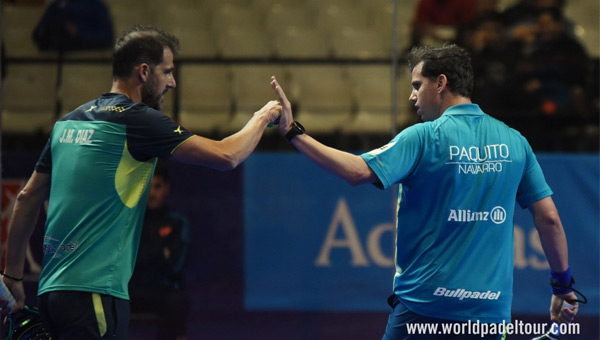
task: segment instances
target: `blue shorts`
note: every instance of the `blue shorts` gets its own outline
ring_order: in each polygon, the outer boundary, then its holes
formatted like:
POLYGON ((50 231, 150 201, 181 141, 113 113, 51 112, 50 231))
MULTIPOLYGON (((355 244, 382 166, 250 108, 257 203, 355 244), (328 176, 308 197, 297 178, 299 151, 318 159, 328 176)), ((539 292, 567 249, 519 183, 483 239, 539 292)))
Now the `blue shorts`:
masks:
POLYGON ((55 291, 39 295, 39 309, 43 322, 52 334, 52 339, 71 340, 85 340, 103 339, 126 340, 127 330, 129 326, 129 301, 108 295, 87 292, 73 291, 55 291))
POLYGON ((410 340, 417 339, 440 340, 466 340, 470 339, 499 340, 504 338, 502 334, 489 334, 482 336, 479 334, 469 334, 463 330, 468 330, 465 323, 456 321, 432 318, 416 314, 404 306, 394 293, 388 300, 392 310, 389 316, 388 323, 382 340, 410 340), (446 333, 444 328, 450 331, 446 333))

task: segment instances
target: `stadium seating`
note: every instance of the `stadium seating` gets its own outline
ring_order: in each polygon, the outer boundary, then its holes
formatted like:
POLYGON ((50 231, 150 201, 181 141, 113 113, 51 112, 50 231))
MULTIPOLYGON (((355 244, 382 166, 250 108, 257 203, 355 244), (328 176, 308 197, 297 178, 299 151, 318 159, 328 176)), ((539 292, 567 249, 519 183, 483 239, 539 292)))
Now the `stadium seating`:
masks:
MULTIPOLYGON (((43 13, 43 6, 20 6, 2 3, 2 39, 7 57, 30 57, 40 55, 34 43, 32 37, 32 33, 43 13)), ((45 55, 52 55, 50 52, 45 55)))
POLYGON ((68 113, 78 107, 82 104, 97 97, 104 92, 109 92, 111 88, 112 79, 111 75, 112 71, 110 64, 101 65, 95 64, 70 64, 68 63, 63 66, 62 79, 59 94, 62 104, 62 114, 68 113))
POLYGON ((56 86, 57 69, 56 65, 35 64, 31 65, 23 64, 8 65, 2 87, 3 108, 2 121, 2 128, 4 132, 27 134, 28 133, 49 132, 55 120, 56 86))
POLYGON ((233 98, 231 90, 231 79, 229 67, 217 65, 195 65, 191 64, 181 66, 180 72, 181 76, 178 80, 179 92, 182 98, 181 103, 181 110, 179 114, 179 119, 182 125, 195 132, 202 133, 211 133, 219 129, 224 124, 229 121, 231 115, 233 98))
POLYGON ((276 99, 273 91, 270 86, 270 79, 273 75, 282 80, 286 78, 286 72, 283 67, 268 65, 261 65, 251 64, 249 65, 235 66, 231 68, 232 78, 232 92, 234 100, 233 116, 230 121, 223 125, 220 131, 226 134, 235 132, 242 128, 252 116, 252 114, 266 104, 268 101, 276 99))
POLYGON ((356 28, 348 26, 334 33, 332 39, 333 55, 339 58, 377 59, 388 58, 391 56, 390 40, 384 41, 383 37, 376 31, 370 28, 356 28))
MULTIPOLYGON (((167 2, 149 2, 142 7, 137 0, 105 0, 112 14, 116 35, 133 24, 155 24, 176 35, 181 41, 181 53, 177 63, 178 87, 166 96, 162 111, 179 119, 183 125, 199 133, 230 133, 241 127, 253 112, 273 97, 268 85, 268 76, 274 72, 283 84, 295 106, 295 116, 314 132, 327 133, 338 131, 349 134, 368 133, 386 133, 390 130, 392 97, 389 65, 369 62, 388 58, 392 55, 393 3, 388 0, 236 0, 174 0, 167 2)), ((58 60, 56 52, 39 52, 31 39, 32 32, 43 12, 44 6, 10 2, 3 4, 2 23, 4 51, 9 63, 3 83, 3 130, 35 133, 55 119, 56 102, 60 100, 60 116, 110 88, 110 50, 69 52, 61 74, 63 84, 56 90, 57 68, 53 59, 58 60), (98 62, 73 63, 68 59, 86 59, 92 58, 98 62), (45 60, 24 63, 23 58, 45 60)), ((590 54, 598 56, 597 12, 578 2, 569 2, 565 9, 568 17, 577 18, 576 35, 588 45, 590 54)), ((410 76, 401 62, 397 82, 398 129, 413 121, 414 116, 407 100, 410 90, 410 76)), ((409 0, 400 4, 398 15, 398 49, 406 49, 410 34, 410 25, 417 0, 409 0)), ((504 8, 512 3, 508 0, 500 0, 499 7, 504 8)))
POLYGON ((272 45, 273 52, 276 57, 297 59, 308 58, 328 58, 332 53, 332 49, 328 38, 319 30, 312 27, 290 26, 284 29, 273 36, 272 45))
POLYGON ((316 133, 323 133, 338 130, 351 119, 353 111, 353 102, 344 67, 324 65, 322 66, 298 66, 290 67, 290 80, 286 90, 291 99, 297 106, 296 118, 316 133))

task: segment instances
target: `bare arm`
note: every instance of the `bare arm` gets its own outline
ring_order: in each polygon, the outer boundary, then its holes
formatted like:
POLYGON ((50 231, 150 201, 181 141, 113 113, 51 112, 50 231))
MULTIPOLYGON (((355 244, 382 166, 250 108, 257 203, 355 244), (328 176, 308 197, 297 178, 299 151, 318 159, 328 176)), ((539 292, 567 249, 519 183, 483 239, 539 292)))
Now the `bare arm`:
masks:
POLYGON ((292 143, 300 152, 312 161, 324 169, 345 180, 352 185, 357 185, 376 182, 378 179, 366 162, 359 156, 324 145, 308 135, 304 134, 293 138, 292 143))
POLYGON ((552 271, 557 272, 564 272, 568 267, 568 253, 566 237, 564 231, 559 215, 552 198, 549 196, 532 204, 529 209, 534 218, 534 222, 539 234, 542 245, 552 271))
MULTIPOLYGON (((312 161, 326 170, 354 185, 368 183, 372 183, 378 180, 377 176, 373 172, 364 160, 359 156, 324 145, 306 134, 296 136, 292 140, 292 145, 304 155, 312 161)), ((279 125, 280 131, 284 136, 288 132, 293 121, 293 117, 290 103, 277 81, 273 76, 271 85, 277 95, 282 107, 282 112, 279 125)))
MULTIPOLYGON (((6 266, 4 272, 9 276, 16 278, 22 278, 23 274, 26 252, 30 236, 35 228, 38 218, 40 208, 49 195, 50 189, 50 175, 45 173, 34 172, 24 187, 18 195, 9 224, 6 248, 6 266)), ((3 281, 11 291, 17 302, 17 309, 22 309, 25 297, 22 282, 13 280, 4 276, 3 281)))
MULTIPOLYGON (((535 226, 538 231, 544 252, 550 265, 551 270, 556 273, 564 273, 568 268, 568 253, 567 242, 563 227, 557 210, 552 198, 549 196, 532 204, 529 209, 534 219, 535 226)), ((572 322, 578 311, 578 303, 573 303, 575 309, 562 308, 563 301, 576 300, 576 295, 572 292, 561 295, 552 295, 550 309, 551 320, 558 322, 572 322)))
POLYGON ((218 141, 199 136, 193 136, 178 147, 172 155, 172 159, 182 162, 206 166, 223 171, 233 169, 247 159, 257 146, 267 125, 274 122, 279 116, 281 111, 281 107, 277 101, 271 101, 258 111, 254 113, 254 115, 242 129, 236 133, 222 140, 218 141))

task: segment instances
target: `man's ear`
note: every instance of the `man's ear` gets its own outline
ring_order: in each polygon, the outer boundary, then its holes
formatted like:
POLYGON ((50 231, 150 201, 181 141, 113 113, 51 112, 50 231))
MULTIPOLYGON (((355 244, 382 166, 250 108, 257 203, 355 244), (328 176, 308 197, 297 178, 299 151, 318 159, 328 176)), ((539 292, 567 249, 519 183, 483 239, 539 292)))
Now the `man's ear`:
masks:
POLYGON ((140 82, 145 83, 150 75, 150 70, 151 72, 150 66, 146 63, 142 63, 136 68, 136 72, 140 82))
POLYGON ((446 88, 448 79, 447 78, 444 74, 440 74, 437 79, 437 83, 438 93, 440 93, 446 88))

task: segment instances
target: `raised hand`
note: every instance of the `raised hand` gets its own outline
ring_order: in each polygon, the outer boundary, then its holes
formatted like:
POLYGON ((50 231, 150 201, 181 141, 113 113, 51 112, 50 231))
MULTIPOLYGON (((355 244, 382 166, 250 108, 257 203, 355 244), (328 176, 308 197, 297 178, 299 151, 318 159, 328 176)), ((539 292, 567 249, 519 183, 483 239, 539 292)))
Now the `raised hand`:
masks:
POLYGON ((280 119, 282 108, 281 104, 277 101, 273 100, 265 104, 260 110, 255 112, 255 115, 266 115, 269 125, 277 125, 280 119))
POLYGON ((279 126, 280 132, 284 135, 290 130, 290 126, 294 120, 293 118, 291 105, 284 92, 274 75, 271 78, 271 86, 275 92, 282 107, 281 117, 279 122, 279 126))

